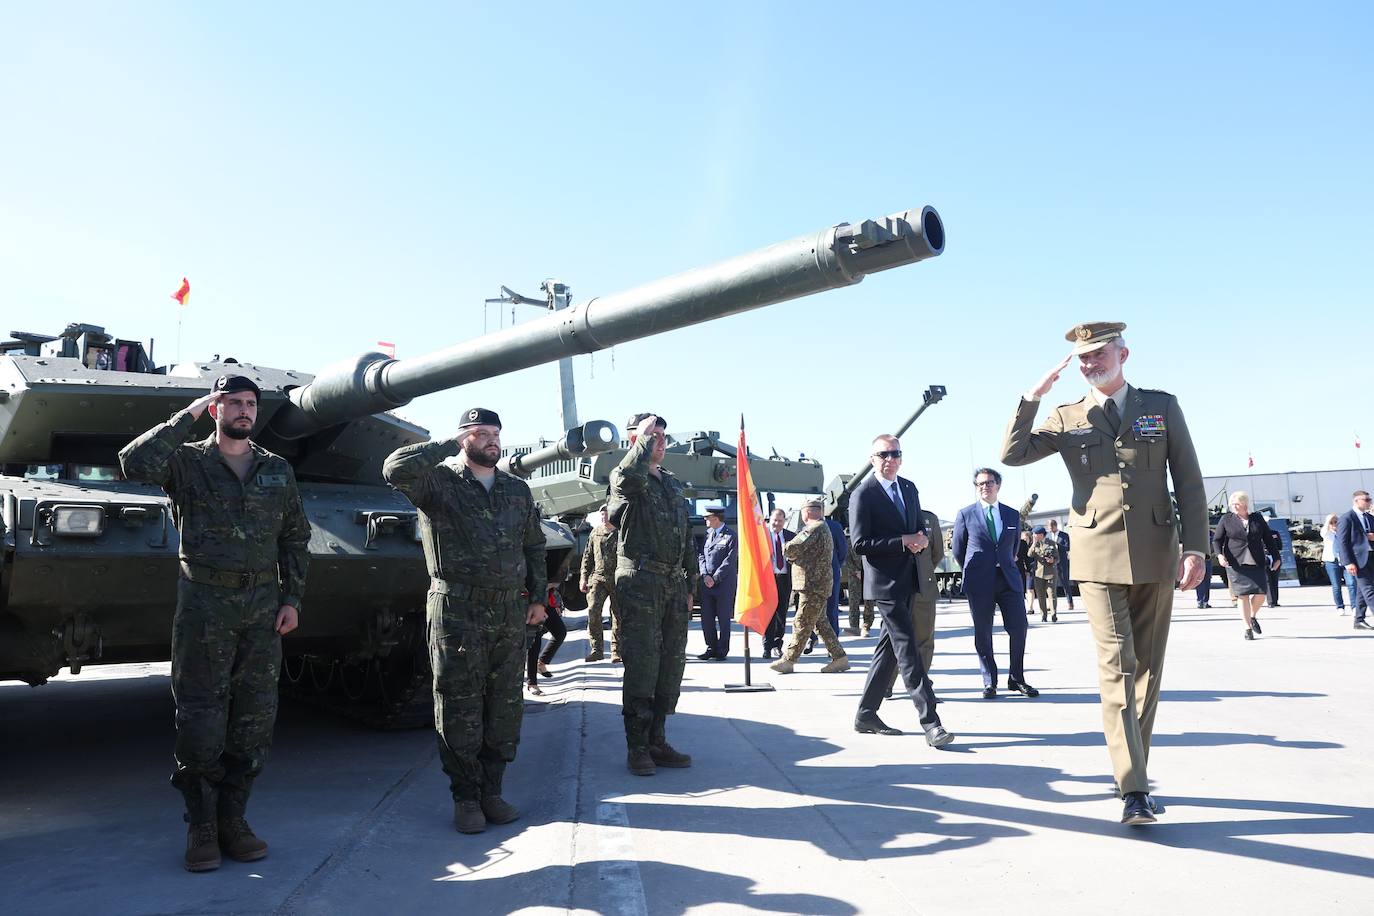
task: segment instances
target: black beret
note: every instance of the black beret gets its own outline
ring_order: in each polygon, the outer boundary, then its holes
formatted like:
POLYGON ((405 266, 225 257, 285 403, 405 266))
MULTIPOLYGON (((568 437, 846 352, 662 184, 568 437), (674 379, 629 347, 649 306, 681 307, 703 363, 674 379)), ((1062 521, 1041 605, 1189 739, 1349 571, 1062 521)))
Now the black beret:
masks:
POLYGON ((490 425, 495 426, 499 429, 502 425, 498 414, 493 411, 483 408, 472 408, 464 413, 458 428, 462 429, 473 426, 482 425, 490 425))
MULTIPOLYGON (((641 421, 652 414, 648 412, 640 412, 632 415, 627 426, 627 430, 631 432, 636 432, 641 421)), ((657 417, 656 428, 666 429, 666 421, 661 415, 657 417)))
POLYGON ((247 391, 252 391, 260 400, 261 392, 258 386, 249 378, 239 375, 222 375, 216 379, 212 386, 212 392, 226 394, 247 391))

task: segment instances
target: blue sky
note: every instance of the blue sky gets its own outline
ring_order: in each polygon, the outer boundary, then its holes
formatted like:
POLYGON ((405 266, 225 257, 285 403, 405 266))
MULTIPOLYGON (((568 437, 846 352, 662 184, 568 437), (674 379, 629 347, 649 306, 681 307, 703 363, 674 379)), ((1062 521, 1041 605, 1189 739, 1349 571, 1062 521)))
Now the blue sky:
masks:
MULTIPOLYGON (((182 331, 182 357, 226 356, 309 371, 391 339, 403 358, 479 335, 498 318, 481 304, 503 284, 533 295, 546 276, 571 284, 577 302, 823 228, 931 203, 949 231, 944 257, 870 277, 860 285, 616 348, 576 362, 583 419, 657 410, 677 429, 732 430, 744 412, 754 449, 818 457, 832 473, 862 464, 872 435, 900 424, 932 382, 951 390, 906 439, 906 473, 944 517, 971 499, 970 467, 995 460, 1014 400, 1065 352, 1064 330, 1082 319, 1127 321, 1130 380, 1179 395, 1207 474, 1275 471, 1354 466, 1356 430, 1374 442, 1361 366, 1371 295, 1373 16, 1365 4, 1009 4, 701 3, 680 7, 529 3, 511 9, 451 4, 83 4, 8 6, 0 16, 0 332, 94 322, 124 337, 155 338, 160 362, 174 356, 177 315, 169 296, 185 274, 194 288, 182 331)), ((500 410, 510 444, 557 432, 556 370, 549 365, 418 400, 400 412, 439 433, 474 403, 500 410)), ((1006 501, 1036 490, 1044 508, 1068 502, 1063 465, 1051 460, 1007 474, 1006 501)), ((1077 400, 1084 386, 1067 374, 1049 399, 1077 400)))

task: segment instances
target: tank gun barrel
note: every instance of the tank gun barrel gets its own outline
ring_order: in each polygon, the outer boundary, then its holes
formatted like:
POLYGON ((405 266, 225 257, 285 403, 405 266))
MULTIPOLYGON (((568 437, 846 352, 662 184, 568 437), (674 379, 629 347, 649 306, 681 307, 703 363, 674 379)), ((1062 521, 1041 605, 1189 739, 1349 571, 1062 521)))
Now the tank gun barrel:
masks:
MULTIPOLYGON (((931 385, 923 393, 923 402, 911 415, 894 434, 900 440, 926 409, 942 400, 947 394, 946 386, 939 385, 931 385)), ((846 483, 840 492, 832 496, 830 507, 832 509, 849 496, 863 481, 872 468, 871 461, 862 466, 846 483)))
POLYGON ((939 256, 945 248, 945 230, 937 211, 928 206, 854 224, 845 223, 729 259, 588 302, 420 357, 398 361, 374 352, 327 368, 309 385, 291 392, 291 406, 283 406, 271 417, 272 432, 291 440, 344 421, 399 407, 419 396, 738 313, 860 282, 868 274, 939 256))
POLYGON ((499 468, 521 478, 527 479, 541 468, 556 461, 606 452, 616 447, 620 437, 616 426, 610 422, 597 420, 569 430, 561 439, 554 443, 524 454, 515 454, 504 457, 498 464, 499 468))

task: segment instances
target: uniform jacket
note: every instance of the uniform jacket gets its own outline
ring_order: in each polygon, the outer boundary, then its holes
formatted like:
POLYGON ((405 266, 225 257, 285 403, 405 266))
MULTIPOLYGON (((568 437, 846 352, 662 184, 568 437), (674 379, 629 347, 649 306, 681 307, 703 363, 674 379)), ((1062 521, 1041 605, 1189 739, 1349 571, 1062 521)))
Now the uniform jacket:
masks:
POLYGON ((622 568, 649 568, 645 564, 683 576, 696 565, 696 551, 689 524, 689 511, 683 484, 670 472, 662 468, 658 477, 651 474, 653 437, 639 436, 610 475, 610 515, 618 531, 618 566, 622 568))
POLYGON ((1059 560, 1058 545, 1047 537, 1038 544, 1033 541, 1028 549, 1028 557, 1032 563, 1031 568, 1034 578, 1050 582, 1056 581, 1059 560))
POLYGON ((792 562, 792 585, 794 591, 829 596, 833 585, 833 568, 832 564, 834 548, 830 529, 822 519, 807 524, 784 547, 784 556, 792 562))
POLYGON ((1020 516, 1013 508, 998 502, 1001 530, 995 544, 988 532, 985 510, 981 501, 963 508, 957 515, 951 549, 962 570, 962 588, 971 601, 990 600, 1006 587, 1020 593, 1024 588, 1018 560, 1020 542, 1020 516))
POLYGON ((583 552, 580 570, 580 585, 588 587, 599 581, 613 586, 617 555, 616 551, 617 543, 614 529, 599 525, 592 530, 588 537, 587 544, 583 552))
POLYGON ((430 577, 486 589, 524 589, 531 603, 542 603, 547 592, 546 541, 537 507, 526 481, 497 469, 490 493, 467 467, 445 462, 460 453, 456 438, 404 446, 388 456, 383 465, 383 477, 419 509, 420 531, 430 577))
POLYGON ((291 466, 282 458, 250 442, 254 462, 243 481, 222 458, 214 435, 196 443, 187 443, 195 417, 184 409, 125 446, 118 455, 125 477, 161 486, 171 499, 173 516, 180 536, 180 559, 219 571, 249 573, 276 570, 280 587, 280 604, 300 608, 309 561, 310 528, 291 466))
POLYGON ((935 571, 944 558, 945 550, 943 533, 937 516, 929 510, 922 510, 921 514, 930 543, 927 549, 915 555, 919 587, 918 600, 927 604, 932 604, 938 599, 938 590, 935 580, 935 571))
POLYGON ((925 531, 917 489, 911 481, 901 477, 897 480, 905 508, 904 517, 883 487, 880 474, 869 474, 850 497, 850 511, 851 549, 861 555, 864 565, 864 599, 890 601, 904 600, 919 591, 914 555, 902 546, 901 535, 925 531))
POLYGON ((1179 540, 1176 525, 1181 527, 1183 549, 1205 555, 1208 547, 1207 509, 1198 459, 1177 399, 1167 392, 1129 387, 1125 398, 1119 433, 1113 436, 1104 412, 1089 396, 1053 409, 1039 428, 1033 428, 1038 402, 1021 399, 1005 434, 1002 461, 1009 466, 1025 465, 1057 453, 1064 462, 1071 478, 1072 494, 1068 525, 1075 543, 1070 560, 1070 578, 1075 581, 1126 584, 1174 581, 1178 570, 1179 540), (1171 503, 1169 477, 1179 509, 1177 518, 1171 503))
POLYGON ((704 589, 713 594, 721 594, 733 592, 736 586, 737 572, 737 555, 738 539, 734 531, 725 525, 708 530, 703 550, 698 556, 698 570, 702 577, 710 575, 716 584, 708 588, 703 584, 704 589))
MULTIPOLYGON (((1352 564, 1362 570, 1370 561, 1371 548, 1358 512, 1352 509, 1338 517, 1335 549, 1340 563, 1347 566, 1352 564)), ((1374 517, 1370 517, 1370 528, 1374 531, 1374 517)))

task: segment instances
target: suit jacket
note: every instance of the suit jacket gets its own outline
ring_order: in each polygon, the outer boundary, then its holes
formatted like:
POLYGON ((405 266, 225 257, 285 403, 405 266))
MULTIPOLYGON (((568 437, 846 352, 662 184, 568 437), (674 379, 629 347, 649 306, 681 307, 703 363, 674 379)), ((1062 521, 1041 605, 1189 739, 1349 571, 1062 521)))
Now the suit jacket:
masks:
POLYGON ((1039 402, 1021 399, 1005 434, 1002 462, 1011 466, 1025 465, 1057 453, 1064 461, 1073 485, 1068 526, 1076 543, 1070 559, 1070 578, 1075 581, 1123 584, 1175 581, 1180 541, 1175 525, 1181 526, 1183 549, 1205 555, 1208 548, 1207 508, 1199 462, 1177 399, 1164 391, 1128 388, 1118 434, 1113 434, 1103 411, 1090 396, 1053 409, 1039 428, 1032 429, 1039 402), (1175 517, 1167 478, 1171 478, 1179 512, 1175 517))
POLYGON ((864 579, 863 597, 867 600, 900 602, 919 591, 916 562, 913 554, 902 546, 901 535, 925 532, 917 489, 911 481, 898 477, 899 492, 904 502, 905 513, 900 513, 882 483, 880 476, 874 473, 866 477, 852 495, 850 501, 850 519, 851 549, 863 559, 864 579))
MULTIPOLYGON (((1339 562, 1343 565, 1353 564, 1361 570, 1370 562, 1371 546, 1367 538, 1357 510, 1352 509, 1338 518, 1337 533, 1335 541, 1335 549, 1339 562)), ((1374 528, 1374 519, 1371 519, 1371 528, 1374 528)))
POLYGON ((935 571, 945 556, 944 537, 937 515, 928 510, 922 510, 921 514, 930 543, 928 548, 915 555, 919 588, 919 600, 927 606, 933 604, 938 598, 938 588, 934 577, 935 571))
MULTIPOLYGON (((786 544, 796 537, 796 533, 785 528, 780 532, 785 549, 786 544)), ((765 526, 765 536, 771 551, 773 547, 774 532, 772 531, 771 526, 765 526)), ((790 579, 793 565, 791 561, 786 559, 784 553, 784 565, 786 572, 782 574, 790 579)), ((769 567, 770 571, 773 570, 773 564, 770 552, 769 567)))
POLYGON ((698 554, 698 568, 700 576, 704 577, 710 575, 715 582, 714 586, 705 589, 713 594, 735 591, 737 576, 737 535, 727 526, 723 525, 717 529, 708 530, 703 550, 698 554))
POLYGON ((1020 517, 1017 511, 1002 503, 998 504, 1001 531, 995 544, 988 532, 985 512, 980 501, 960 510, 956 520, 951 550, 962 571, 962 587, 971 602, 989 600, 1005 587, 1021 593, 1024 587, 1017 560, 1020 543, 1020 517))
POLYGON ((833 551, 832 568, 837 586, 839 581, 839 573, 849 554, 848 540, 842 525, 833 519, 827 518, 825 522, 830 531, 832 537, 833 551))

